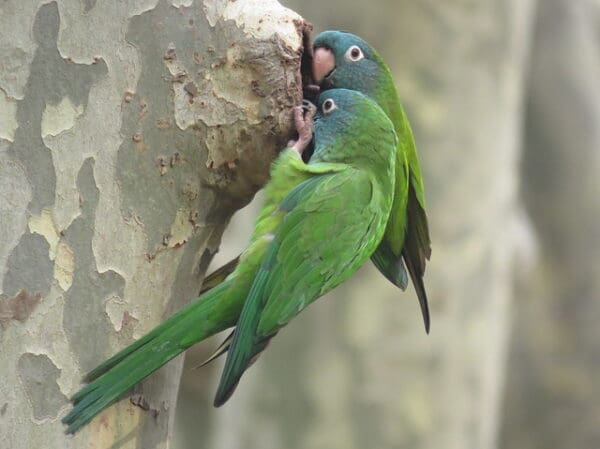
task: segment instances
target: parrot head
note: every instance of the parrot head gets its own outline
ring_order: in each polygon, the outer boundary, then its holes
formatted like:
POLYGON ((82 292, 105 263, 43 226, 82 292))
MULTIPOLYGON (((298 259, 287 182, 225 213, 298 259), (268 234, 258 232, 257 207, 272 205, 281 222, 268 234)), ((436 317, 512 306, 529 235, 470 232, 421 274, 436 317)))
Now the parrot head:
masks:
POLYGON ((376 97, 375 93, 380 84, 382 78, 392 79, 391 74, 379 54, 361 38, 348 32, 338 31, 326 31, 319 34, 313 42, 313 58, 312 69, 314 81, 324 90, 332 88, 343 88, 360 91, 371 97, 376 97))
MULTIPOLYGON (((391 143, 391 148, 395 148, 396 134, 393 125, 385 113, 374 100, 357 91, 346 89, 331 89, 321 93, 317 100, 317 110, 313 129, 316 145, 311 161, 336 162, 344 162, 348 160, 357 161, 361 159, 361 154, 349 154, 345 151, 340 152, 340 148, 348 149, 357 148, 372 148, 374 142, 378 144, 382 142, 391 143)), ((383 158, 389 149, 384 145, 375 145, 377 149, 381 148, 383 158)), ((372 154, 366 156, 371 158, 372 154)))

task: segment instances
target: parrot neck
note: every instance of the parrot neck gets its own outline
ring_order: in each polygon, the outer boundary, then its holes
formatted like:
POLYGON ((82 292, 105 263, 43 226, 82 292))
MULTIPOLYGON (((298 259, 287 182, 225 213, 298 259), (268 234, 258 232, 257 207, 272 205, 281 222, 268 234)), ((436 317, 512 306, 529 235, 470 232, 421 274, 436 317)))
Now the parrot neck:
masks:
MULTIPOLYGON (((390 85, 381 80, 380 85, 388 86, 388 88, 380 88, 376 90, 377 94, 374 98, 382 108, 391 120, 393 124, 398 138, 399 144, 406 147, 411 146, 415 146, 413 133, 406 115, 396 88, 394 84, 390 85)), ((391 79, 391 73, 388 73, 388 79, 391 79)))
POLYGON ((382 135, 379 129, 367 128, 361 132, 330 143, 327 139, 321 138, 315 146, 315 150, 308 164, 321 162, 330 163, 342 163, 360 170, 369 172, 374 180, 380 185, 383 192, 389 192, 393 196, 396 155, 395 137, 393 132, 382 135))

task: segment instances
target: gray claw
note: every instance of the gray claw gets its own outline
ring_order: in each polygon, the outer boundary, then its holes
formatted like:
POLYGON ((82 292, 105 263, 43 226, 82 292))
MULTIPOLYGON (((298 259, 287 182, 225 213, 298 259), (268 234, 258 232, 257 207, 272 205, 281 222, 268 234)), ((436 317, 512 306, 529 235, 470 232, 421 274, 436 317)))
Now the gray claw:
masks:
POLYGON ((307 100, 303 100, 301 105, 297 106, 297 108, 299 108, 305 111, 310 111, 315 107, 313 103, 307 100))

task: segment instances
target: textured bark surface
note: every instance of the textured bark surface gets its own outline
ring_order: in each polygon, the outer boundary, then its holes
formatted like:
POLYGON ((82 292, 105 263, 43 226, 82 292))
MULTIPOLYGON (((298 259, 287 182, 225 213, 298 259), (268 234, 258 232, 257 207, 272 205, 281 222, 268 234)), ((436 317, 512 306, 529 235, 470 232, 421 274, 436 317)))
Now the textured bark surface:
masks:
POLYGON ((369 265, 357 276, 303 312, 275 338, 259 361, 247 372, 230 402, 220 411, 199 412, 197 407, 209 408, 215 383, 191 386, 187 382, 180 395, 196 395, 194 405, 180 404, 187 414, 197 413, 193 422, 209 422, 210 429, 200 426, 201 433, 187 439, 202 447, 223 449, 316 448, 405 448, 490 449, 495 447, 501 406, 515 262, 517 249, 531 244, 518 195, 518 176, 525 72, 533 20, 533 1, 513 0, 451 1, 388 1, 371 8, 360 1, 311 1, 287 2, 321 29, 349 29, 364 37, 383 53, 390 63, 413 125, 423 164, 433 242, 432 261, 425 275, 433 316, 431 336, 425 336, 414 290, 399 292, 369 265))
POLYGON ((241 0, 97 2, 93 0, 53 2, 10 0, 0 4, 0 316, 0 432, 3 448, 166 448, 171 431, 181 359, 150 378, 137 392, 143 394, 140 407, 125 399, 108 410, 75 437, 66 437, 60 419, 68 409, 67 398, 79 388, 83 373, 157 324, 164 316, 196 296, 201 278, 232 212, 249 201, 267 177, 270 161, 291 135, 291 108, 301 100, 299 73, 303 23, 299 16, 274 1, 241 0))

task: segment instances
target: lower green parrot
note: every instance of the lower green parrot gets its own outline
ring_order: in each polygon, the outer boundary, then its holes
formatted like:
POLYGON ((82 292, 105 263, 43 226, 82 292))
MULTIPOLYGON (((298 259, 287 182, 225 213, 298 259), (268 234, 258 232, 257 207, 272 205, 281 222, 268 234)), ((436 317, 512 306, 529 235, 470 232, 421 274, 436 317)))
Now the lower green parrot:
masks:
POLYGON ((235 269, 220 283, 140 339, 91 371, 84 378, 89 384, 71 397, 74 407, 63 419, 69 433, 74 433, 130 388, 191 346, 225 329, 236 326, 233 336, 224 346, 230 349, 214 403, 218 407, 229 398, 245 369, 278 331, 306 306, 351 276, 371 255, 383 237, 392 205, 395 182, 394 170, 397 139, 392 123, 374 101, 355 91, 335 88, 319 96, 317 116, 314 125, 315 150, 308 164, 302 162, 301 153, 311 139, 313 106, 305 117, 300 109, 295 109, 295 119, 300 139, 284 150, 273 164, 270 181, 265 188, 266 205, 257 220, 253 234, 235 269))
MULTIPOLYGON (((383 275, 404 291, 408 283, 405 263, 419 300, 426 331, 431 327, 427 296, 423 281, 426 263, 432 254, 426 213, 423 182, 413 134, 397 92, 391 72, 379 54, 361 38, 348 32, 336 31, 324 31, 316 37, 313 44, 313 78, 319 85, 321 91, 333 88, 344 88, 359 91, 374 99, 393 122, 398 138, 396 168, 396 184, 393 204, 384 238, 371 258, 373 262, 383 275)), ((221 283, 239 262, 236 258, 209 275, 203 283, 202 293, 221 283)))
POLYGON ((226 362, 214 402, 215 406, 220 406, 230 397, 242 374, 275 334, 308 305, 350 277, 373 253, 383 237, 392 205, 395 181, 396 137, 392 124, 380 107, 372 100, 358 92, 344 89, 335 89, 320 95, 318 100, 319 112, 314 126, 315 149, 307 167, 325 165, 329 172, 311 177, 294 188, 278 206, 276 214, 284 216, 273 234, 245 302, 228 350, 226 362))

